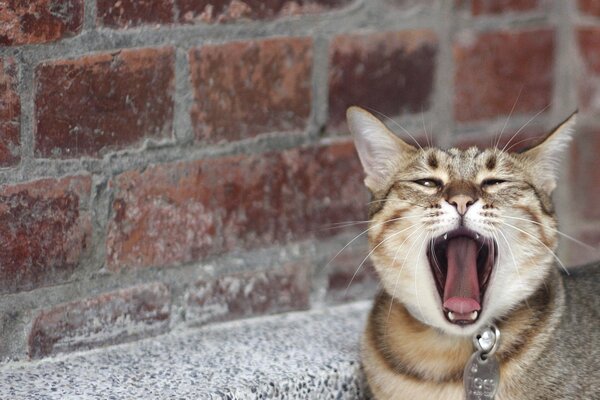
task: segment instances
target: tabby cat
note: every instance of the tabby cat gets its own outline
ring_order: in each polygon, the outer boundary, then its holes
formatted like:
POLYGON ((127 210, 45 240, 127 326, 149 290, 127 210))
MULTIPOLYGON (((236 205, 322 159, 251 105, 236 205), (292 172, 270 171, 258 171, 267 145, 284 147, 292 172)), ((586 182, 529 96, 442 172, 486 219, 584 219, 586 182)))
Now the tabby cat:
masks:
POLYGON ((502 335, 495 356, 499 365, 499 385, 494 398, 498 400, 560 399, 600 399, 600 276, 595 264, 566 271, 554 253, 558 239, 557 223, 551 196, 556 184, 560 156, 567 148, 574 130, 575 114, 557 127, 541 144, 521 153, 513 153, 497 148, 464 150, 413 147, 390 132, 383 123, 362 108, 350 107, 347 118, 366 177, 365 184, 372 194, 368 233, 372 259, 382 286, 371 311, 362 343, 362 359, 369 386, 375 399, 443 400, 464 399, 463 371, 474 350, 473 336, 490 324, 496 325, 502 335))

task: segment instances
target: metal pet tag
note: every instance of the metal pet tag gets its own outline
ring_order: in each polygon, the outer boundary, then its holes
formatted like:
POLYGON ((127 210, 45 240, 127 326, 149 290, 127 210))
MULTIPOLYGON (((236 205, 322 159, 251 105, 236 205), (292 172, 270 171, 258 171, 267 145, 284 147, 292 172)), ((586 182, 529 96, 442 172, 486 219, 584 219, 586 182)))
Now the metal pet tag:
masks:
POLYGON ((498 388, 499 380, 499 368, 498 361, 494 355, 482 360, 482 351, 477 351, 470 358, 466 365, 464 373, 464 384, 467 400, 493 400, 498 388))
POLYGON ((466 394, 466 400, 493 400, 498 389, 500 376, 498 360, 494 354, 499 346, 500 340, 500 332, 496 326, 492 324, 477 335, 473 336, 473 342, 476 349, 465 366, 463 377, 464 386, 466 394))

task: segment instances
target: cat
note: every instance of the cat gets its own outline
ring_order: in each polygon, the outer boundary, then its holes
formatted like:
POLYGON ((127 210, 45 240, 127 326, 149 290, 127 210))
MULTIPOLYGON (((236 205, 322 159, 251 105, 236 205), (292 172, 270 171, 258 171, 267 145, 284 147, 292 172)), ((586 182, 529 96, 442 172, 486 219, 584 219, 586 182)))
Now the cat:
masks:
POLYGON ((565 152, 574 133, 576 113, 563 122, 538 145, 526 151, 513 153, 497 148, 481 150, 475 147, 464 150, 413 147, 390 132, 382 122, 362 108, 352 107, 347 110, 347 119, 365 175, 365 184, 371 193, 368 236, 372 260, 382 287, 374 302, 362 340, 362 365, 374 399, 444 400, 465 399, 462 371, 475 350, 473 336, 493 323, 501 333, 495 355, 501 369, 495 400, 564 399, 600 399, 600 274, 596 265, 579 267, 566 272, 554 253, 558 240, 557 222, 551 196, 556 186, 561 154, 565 152))

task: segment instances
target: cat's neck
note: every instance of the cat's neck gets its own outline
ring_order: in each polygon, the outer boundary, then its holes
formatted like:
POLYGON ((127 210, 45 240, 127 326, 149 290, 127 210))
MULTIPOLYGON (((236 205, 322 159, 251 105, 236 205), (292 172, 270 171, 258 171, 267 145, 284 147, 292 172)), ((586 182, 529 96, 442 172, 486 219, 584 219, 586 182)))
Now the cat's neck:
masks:
MULTIPOLYGON (((461 382, 464 368, 473 351, 472 338, 448 335, 419 321, 410 314, 403 305, 383 291, 377 297, 370 316, 365 338, 371 347, 375 349, 388 368, 396 373, 418 381, 449 382, 461 382)), ((526 368, 539 356, 559 322, 564 302, 564 291, 561 277, 557 271, 553 270, 535 293, 517 308, 495 322, 501 333, 502 340, 497 355, 500 361, 503 377, 509 378, 521 368, 526 368)))

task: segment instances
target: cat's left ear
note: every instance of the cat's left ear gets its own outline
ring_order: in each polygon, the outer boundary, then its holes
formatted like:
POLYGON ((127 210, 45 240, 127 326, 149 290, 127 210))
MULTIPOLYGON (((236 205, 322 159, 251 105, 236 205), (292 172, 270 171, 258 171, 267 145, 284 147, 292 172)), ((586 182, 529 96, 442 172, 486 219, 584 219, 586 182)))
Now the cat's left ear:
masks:
POLYGON ((564 121, 547 136, 544 141, 532 148, 522 153, 521 156, 530 162, 535 171, 534 177, 536 184, 549 194, 555 189, 560 162, 572 139, 574 134, 577 117, 577 111, 576 111, 564 121))
POLYGON ((350 131, 353 135, 355 144, 359 157, 361 163, 366 174, 365 181, 366 186, 373 192, 377 192, 384 189, 395 171, 397 170, 399 161, 408 153, 417 151, 413 146, 407 144, 387 129, 383 123, 371 114, 363 109, 354 106, 347 109, 347 120, 350 131))

